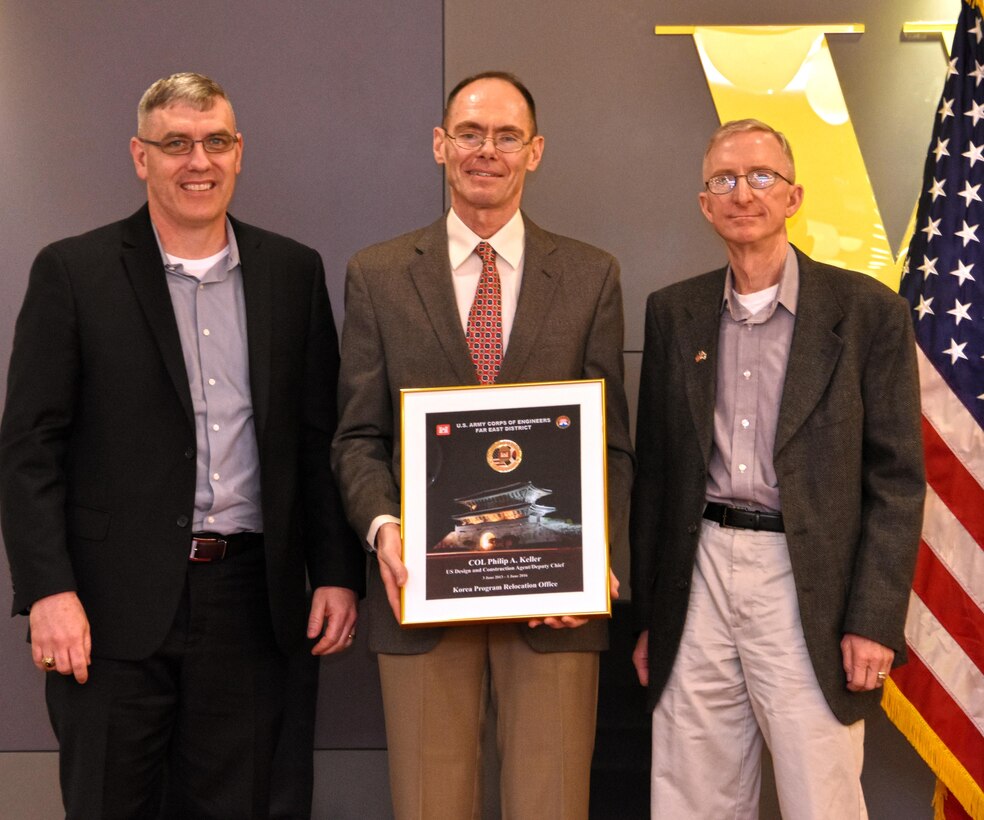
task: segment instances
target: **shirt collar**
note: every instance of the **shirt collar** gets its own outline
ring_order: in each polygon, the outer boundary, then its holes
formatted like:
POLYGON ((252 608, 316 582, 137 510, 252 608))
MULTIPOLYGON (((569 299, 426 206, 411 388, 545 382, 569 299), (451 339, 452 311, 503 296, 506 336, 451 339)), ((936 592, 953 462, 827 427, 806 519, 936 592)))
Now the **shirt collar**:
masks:
MULTIPOLYGON (((230 219, 226 215, 226 234, 228 249, 229 252, 227 257, 226 272, 230 271, 240 264, 238 246, 230 219)), ((162 261, 165 266, 169 265, 167 255, 162 245, 156 226, 151 222, 155 238, 158 246, 162 261)))
MULTIPOLYGON (((521 213, 518 209, 501 229, 486 241, 492 246, 497 254, 514 269, 518 269, 523 255, 525 243, 525 226, 521 213)), ((464 223, 452 208, 448 211, 447 224, 449 259, 452 271, 456 271, 474 251, 478 243, 484 241, 464 223)))
MULTIPOLYGON (((780 303, 791 315, 796 316, 799 286, 799 270, 798 261, 793 247, 790 243, 787 247, 786 257, 775 298, 766 311, 763 321, 771 318, 776 308, 780 303)), ((721 309, 730 313, 733 320, 738 321, 750 318, 737 299, 732 299, 733 289, 733 274, 729 264, 727 271, 721 309)))

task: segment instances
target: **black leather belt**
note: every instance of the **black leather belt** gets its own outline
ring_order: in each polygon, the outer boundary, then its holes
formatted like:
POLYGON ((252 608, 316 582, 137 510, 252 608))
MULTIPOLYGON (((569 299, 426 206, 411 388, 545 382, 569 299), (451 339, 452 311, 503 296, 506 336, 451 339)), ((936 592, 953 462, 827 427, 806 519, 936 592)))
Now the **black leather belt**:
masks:
POLYGON ((784 524, 782 514, 742 509, 717 503, 708 503, 703 514, 703 518, 717 523, 724 527, 767 531, 772 532, 784 532, 784 524))
POLYGON ((206 532, 192 534, 189 561, 195 563, 212 562, 226 559, 263 545, 263 533, 245 532, 228 535, 206 532))

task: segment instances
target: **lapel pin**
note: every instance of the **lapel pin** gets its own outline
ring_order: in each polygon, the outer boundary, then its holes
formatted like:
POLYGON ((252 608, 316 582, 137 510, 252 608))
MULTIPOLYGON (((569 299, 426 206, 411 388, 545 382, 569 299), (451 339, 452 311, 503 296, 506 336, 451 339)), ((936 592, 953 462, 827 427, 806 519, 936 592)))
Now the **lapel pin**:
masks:
POLYGON ((694 359, 697 364, 707 359, 707 353, 703 350, 699 350, 696 355, 694 359))

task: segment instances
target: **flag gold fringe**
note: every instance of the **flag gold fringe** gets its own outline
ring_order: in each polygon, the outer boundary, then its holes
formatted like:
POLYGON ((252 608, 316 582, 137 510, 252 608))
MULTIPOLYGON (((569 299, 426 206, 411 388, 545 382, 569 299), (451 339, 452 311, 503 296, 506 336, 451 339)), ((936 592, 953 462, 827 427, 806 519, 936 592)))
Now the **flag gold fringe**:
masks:
MULTIPOLYGON (((918 711, 902 693, 890 678, 885 681, 881 704, 882 708, 893 723, 898 728, 937 776, 937 787, 933 799, 936 820, 943 819, 943 804, 947 790, 957 799, 974 820, 984 820, 984 791, 955 756, 950 751, 918 711)), ((974 0, 981 4, 984 0, 974 0)))
POLYGON ((976 7, 984 15, 984 0, 964 0, 969 6, 976 7))
MULTIPOLYGON (((952 796, 943 781, 937 779, 932 800, 932 806, 934 810, 933 820, 947 820, 946 804, 945 801, 952 796)), ((961 817, 965 816, 962 812, 961 817)))

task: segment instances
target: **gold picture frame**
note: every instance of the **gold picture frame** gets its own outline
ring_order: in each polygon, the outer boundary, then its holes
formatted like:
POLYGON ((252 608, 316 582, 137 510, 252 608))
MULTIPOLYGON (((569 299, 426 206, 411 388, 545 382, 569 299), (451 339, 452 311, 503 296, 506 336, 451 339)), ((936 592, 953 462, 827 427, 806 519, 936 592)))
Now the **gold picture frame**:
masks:
POLYGON ((410 577, 402 591, 401 624, 411 626, 492 621, 523 621, 553 616, 610 617, 604 380, 401 390, 401 517, 403 556, 410 577))

